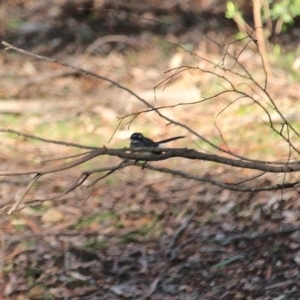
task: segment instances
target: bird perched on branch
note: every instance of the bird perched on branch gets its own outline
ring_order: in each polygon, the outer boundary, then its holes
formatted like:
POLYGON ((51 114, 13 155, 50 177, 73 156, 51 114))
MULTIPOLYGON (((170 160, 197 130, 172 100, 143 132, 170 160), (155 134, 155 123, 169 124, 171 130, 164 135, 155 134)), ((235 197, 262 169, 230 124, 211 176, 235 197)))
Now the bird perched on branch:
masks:
POLYGON ((156 142, 155 142, 152 140, 143 136, 143 134, 139 133, 133 133, 130 138, 131 142, 130 144, 130 148, 135 149, 133 148, 148 147, 157 148, 161 145, 160 144, 166 143, 179 139, 184 138, 184 136, 178 136, 163 140, 156 142))

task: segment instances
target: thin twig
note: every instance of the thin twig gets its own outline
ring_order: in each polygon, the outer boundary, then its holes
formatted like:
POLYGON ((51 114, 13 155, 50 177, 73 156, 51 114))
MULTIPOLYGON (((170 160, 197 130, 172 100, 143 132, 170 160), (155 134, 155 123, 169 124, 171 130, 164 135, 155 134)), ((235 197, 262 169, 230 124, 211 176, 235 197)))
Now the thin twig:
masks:
POLYGON ((16 210, 18 206, 19 206, 26 195, 32 187, 37 181, 41 176, 41 174, 37 174, 29 183, 25 189, 24 189, 22 193, 21 193, 16 196, 15 203, 8 212, 9 215, 14 211, 16 210))
POLYGON ((39 137, 29 134, 25 133, 10 129, 6 129, 0 128, 0 132, 16 134, 16 135, 31 139, 38 140, 47 143, 55 144, 60 145, 71 147, 81 148, 86 149, 97 149, 97 147, 86 146, 74 143, 72 143, 61 141, 54 140, 48 139, 43 138, 39 137))

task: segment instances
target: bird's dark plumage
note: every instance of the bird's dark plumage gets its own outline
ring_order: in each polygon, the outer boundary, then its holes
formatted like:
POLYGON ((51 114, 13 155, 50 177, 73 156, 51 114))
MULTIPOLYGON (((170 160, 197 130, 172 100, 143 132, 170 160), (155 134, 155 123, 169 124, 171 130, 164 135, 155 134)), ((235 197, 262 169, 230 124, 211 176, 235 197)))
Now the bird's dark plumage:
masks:
POLYGON ((133 133, 130 138, 131 141, 130 146, 131 148, 146 147, 151 147, 155 148, 159 147, 160 144, 165 143, 171 142, 171 141, 179 139, 184 138, 184 136, 179 136, 155 142, 152 140, 143 136, 143 134, 139 133, 133 133))

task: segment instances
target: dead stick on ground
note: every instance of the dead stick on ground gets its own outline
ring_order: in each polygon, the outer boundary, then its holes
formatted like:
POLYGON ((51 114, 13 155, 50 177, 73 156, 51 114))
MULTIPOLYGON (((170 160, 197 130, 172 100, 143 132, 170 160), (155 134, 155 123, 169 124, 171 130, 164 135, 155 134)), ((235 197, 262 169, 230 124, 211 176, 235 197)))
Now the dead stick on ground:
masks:
POLYGON ((188 216, 187 216, 183 223, 181 225, 175 232, 171 240, 168 245, 166 250, 166 254, 169 256, 171 254, 173 246, 174 246, 177 241, 184 232, 193 218, 197 211, 197 209, 196 209, 188 216))

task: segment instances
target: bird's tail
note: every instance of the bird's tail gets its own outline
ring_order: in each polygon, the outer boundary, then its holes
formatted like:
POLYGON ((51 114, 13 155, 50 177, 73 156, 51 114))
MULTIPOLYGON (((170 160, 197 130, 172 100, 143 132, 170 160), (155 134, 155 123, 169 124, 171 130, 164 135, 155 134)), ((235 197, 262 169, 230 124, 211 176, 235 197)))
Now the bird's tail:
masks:
POLYGON ((176 137, 175 137, 167 139, 157 142, 157 144, 167 143, 172 141, 175 140, 180 139, 186 137, 184 136, 178 136, 176 137))

